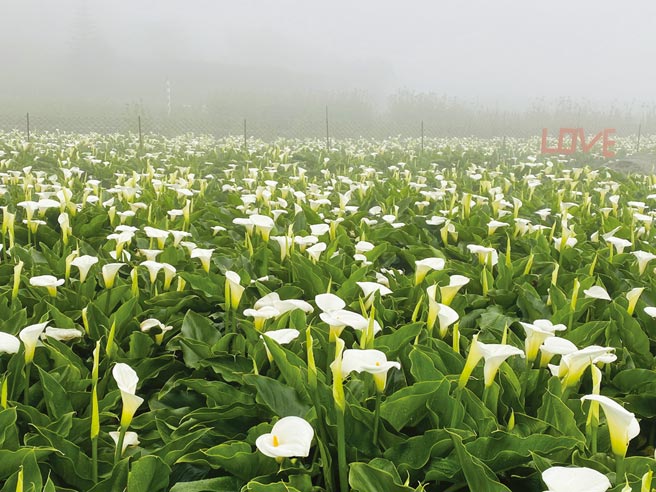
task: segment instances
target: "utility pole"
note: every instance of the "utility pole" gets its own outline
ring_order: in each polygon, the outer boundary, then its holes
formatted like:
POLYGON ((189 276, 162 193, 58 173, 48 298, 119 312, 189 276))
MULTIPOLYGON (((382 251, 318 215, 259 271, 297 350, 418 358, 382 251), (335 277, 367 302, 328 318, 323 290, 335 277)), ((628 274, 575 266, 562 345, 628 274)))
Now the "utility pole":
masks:
POLYGON ((424 122, 425 121, 421 120, 421 152, 422 156, 424 152, 424 122))
POLYGON ((325 115, 326 135, 326 151, 329 152, 330 150, 330 146, 329 127, 328 110, 328 106, 326 105, 325 111, 325 115))
POLYGON ((167 114, 169 118, 171 116, 172 108, 172 101, 171 84, 170 79, 167 79, 166 82, 167 107, 167 114))
POLYGON ((243 121, 243 132, 244 146, 244 150, 247 150, 247 121, 245 118, 243 121))
POLYGON ((30 112, 26 113, 26 123, 27 137, 27 141, 29 142, 31 138, 30 125, 30 117, 29 113, 30 112))
POLYGON ((141 124, 141 117, 142 116, 138 115, 138 124, 139 140, 139 144, 140 150, 143 146, 142 126, 141 124))

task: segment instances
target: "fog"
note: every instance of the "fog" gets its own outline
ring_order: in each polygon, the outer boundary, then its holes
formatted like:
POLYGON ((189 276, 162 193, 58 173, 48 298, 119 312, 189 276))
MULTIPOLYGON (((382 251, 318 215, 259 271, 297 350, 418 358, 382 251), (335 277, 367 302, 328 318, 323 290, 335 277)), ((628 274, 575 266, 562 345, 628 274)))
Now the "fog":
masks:
POLYGON ((422 119, 436 132, 496 133, 529 131, 546 124, 616 126, 631 132, 639 125, 654 128, 656 93, 656 1, 636 0, 624 5, 606 0, 530 2, 518 0, 425 1, 353 0, 313 1, 309 0, 241 1, 101 0, 0 0, 1 27, 0 126, 10 126, 28 111, 45 126, 107 123, 108 128, 139 113, 154 123, 167 119, 185 129, 201 123, 218 131, 238 132, 245 117, 254 131, 277 127, 278 133, 310 133, 321 130, 327 105, 335 131, 349 134, 414 132, 422 119))

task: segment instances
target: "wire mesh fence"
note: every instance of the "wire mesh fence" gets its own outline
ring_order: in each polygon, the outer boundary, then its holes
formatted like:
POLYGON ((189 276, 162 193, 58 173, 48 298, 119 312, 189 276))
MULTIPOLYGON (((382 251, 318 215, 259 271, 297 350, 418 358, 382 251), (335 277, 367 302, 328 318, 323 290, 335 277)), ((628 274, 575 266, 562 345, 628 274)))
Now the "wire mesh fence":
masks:
POLYGON ((416 138, 477 136, 475 137, 524 137, 539 136, 544 127, 556 132, 559 127, 583 128, 594 133, 604 128, 613 127, 619 136, 656 134, 656 109, 640 115, 602 112, 551 112, 543 111, 505 112, 485 110, 454 111, 430 109, 422 114, 421 108, 396 108, 387 112, 357 111, 346 108, 307 108, 302 111, 258 110, 251 108, 241 111, 224 112, 219 109, 209 109, 203 106, 178 109, 172 112, 153 110, 142 106, 119 109, 112 107, 100 107, 92 109, 26 107, 9 111, 0 109, 0 131, 18 130, 31 135, 46 132, 84 133, 154 134, 174 136, 192 133, 211 135, 216 137, 233 136, 271 140, 278 138, 326 138, 330 139, 403 137, 416 138))

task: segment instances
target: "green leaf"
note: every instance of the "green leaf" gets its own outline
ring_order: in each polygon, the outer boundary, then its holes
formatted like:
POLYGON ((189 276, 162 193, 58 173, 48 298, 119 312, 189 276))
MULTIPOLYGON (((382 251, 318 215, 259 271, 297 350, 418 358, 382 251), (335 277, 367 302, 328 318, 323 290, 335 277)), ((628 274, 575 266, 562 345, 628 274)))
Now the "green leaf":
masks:
POLYGON ((43 488, 43 492, 56 492, 56 488, 49 475, 48 477, 45 484, 43 488))
POLYGON ((211 346, 218 341, 221 335, 212 321, 207 316, 203 316, 191 310, 188 310, 184 317, 181 329, 181 334, 186 338, 203 342, 211 346))
POLYGON ((0 480, 6 480, 11 474, 15 473, 22 464, 26 457, 33 455, 37 461, 41 461, 53 453, 59 452, 57 449, 50 447, 39 447, 41 446, 35 448, 23 447, 15 451, 0 449, 0 480))
POLYGON ((129 459, 125 458, 118 462, 113 468, 109 476, 90 489, 90 492, 126 492, 129 459))
POLYGON ((170 492, 213 492, 217 491, 228 492, 240 492, 243 482, 235 477, 220 477, 215 478, 186 482, 177 482, 170 490, 170 492))
POLYGON ((91 459, 75 444, 52 431, 41 427, 33 426, 35 432, 26 438, 26 444, 32 446, 46 446, 55 448, 58 452, 50 457, 49 461, 50 469, 57 475, 65 480, 65 482, 75 487, 86 490, 92 488, 92 466, 91 459))
POLYGON ((518 292, 517 305, 521 310, 525 319, 533 320, 540 319, 551 319, 551 312, 535 289, 528 284, 522 284, 517 288, 518 292))
POLYGON ((414 346, 409 355, 411 363, 410 371, 416 382, 433 381, 441 381, 445 376, 435 365, 431 357, 425 352, 426 348, 414 346))
POLYGON ((400 484, 391 473, 366 463, 357 462, 349 464, 349 471, 348 480, 353 492, 413 492, 413 488, 400 484))
POLYGON ((16 408, 10 407, 1 411, 0 412, 0 449, 10 451, 14 451, 18 449, 20 444, 19 442, 17 422, 17 417, 16 408))
POLYGON ((273 458, 269 458, 258 452, 253 452, 250 445, 241 441, 233 441, 215 446, 205 451, 201 451, 184 456, 178 460, 178 463, 191 463, 202 464, 215 468, 221 468, 241 479, 246 481, 258 476, 274 473, 278 468, 276 462, 273 458))
POLYGON ((166 490, 169 483, 169 476, 171 469, 159 457, 153 456, 145 456, 134 462, 128 475, 127 490, 157 492, 166 490))
POLYGON ((649 338, 640 325, 625 309, 616 303, 612 303, 610 307, 610 313, 615 322, 621 342, 630 352, 634 361, 640 366, 650 368, 653 366, 653 356, 650 351, 650 343, 649 338))
POLYGON ((306 402, 311 402, 307 388, 307 367, 304 361, 291 351, 286 349, 270 338, 266 337, 265 342, 267 345, 276 365, 280 371, 287 385, 293 387, 301 399, 306 402))
POLYGON ((305 417, 311 406, 304 403, 294 388, 287 386, 279 381, 260 375, 247 375, 243 377, 245 383, 255 386, 257 393, 257 402, 265 405, 276 415, 280 417, 291 416, 305 417))
POLYGON ((570 331, 564 332, 564 338, 568 339, 578 347, 583 347, 597 343, 600 343, 602 338, 613 323, 612 321, 590 321, 579 326, 570 331))
POLYGON ((463 444, 462 439, 458 434, 448 431, 451 436, 455 449, 457 457, 470 490, 478 492, 513 492, 504 485, 500 483, 496 475, 480 460, 475 456, 468 452, 463 444))
POLYGON ((417 322, 402 326, 390 334, 380 336, 374 340, 374 347, 386 353, 388 360, 394 360, 398 355, 399 351, 408 345, 411 341, 415 339, 420 332, 424 329, 425 323, 421 322, 417 322))
POLYGON ((247 484, 245 488, 245 492, 301 492, 296 488, 283 482, 267 483, 263 483, 252 481, 247 484))
POLYGON ((524 437, 520 437, 500 430, 489 437, 481 437, 465 445, 467 451, 481 461, 492 470, 497 473, 530 463, 532 452, 540 453, 560 462, 566 462, 575 450, 581 447, 581 441, 575 438, 564 436, 555 436, 540 434, 524 437))
POLYGON ((542 400, 542 404, 538 411, 537 417, 542 420, 550 424, 558 433, 558 435, 567 436, 575 439, 582 443, 585 443, 585 437, 578 427, 574 414, 557 394, 560 393, 560 382, 555 378, 551 378, 549 382, 549 386, 544 393, 542 400))
POLYGON ((41 383, 43 389, 44 399, 49 414, 54 420, 59 418, 63 415, 74 411, 67 393, 65 389, 61 385, 54 377, 37 366, 41 383))
MULTIPOLYGON (((431 458, 436 458, 445 457, 454 449, 452 440, 449 433, 444 429, 432 429, 419 436, 413 436, 390 448, 385 451, 384 457, 395 463, 402 475, 409 470, 418 470, 424 467, 428 463, 431 458)), ((474 438, 475 434, 464 431, 456 431, 470 438, 474 438)))
POLYGON ((438 382, 433 381, 421 382, 415 384, 397 391, 386 399, 381 405, 380 411, 381 417, 391 424, 394 429, 398 431, 407 426, 413 427, 419 424, 428 414, 428 408, 437 404, 437 390, 444 385, 448 386, 450 384, 444 379, 438 382))
MULTIPOLYGON (((41 492, 42 488, 42 476, 37 462, 36 453, 32 451, 25 454, 21 464, 23 471, 23 490, 28 491, 41 492)), ((5 483, 0 492, 15 492, 17 489, 18 469, 5 483)))

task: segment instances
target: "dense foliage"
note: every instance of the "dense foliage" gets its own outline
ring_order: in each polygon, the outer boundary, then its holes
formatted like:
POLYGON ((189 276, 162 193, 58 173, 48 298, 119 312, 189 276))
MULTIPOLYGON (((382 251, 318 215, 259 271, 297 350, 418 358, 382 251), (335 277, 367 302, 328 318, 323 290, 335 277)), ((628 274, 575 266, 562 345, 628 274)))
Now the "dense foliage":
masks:
POLYGON ((416 141, 341 142, 328 152, 315 141, 282 141, 272 144, 195 137, 138 139, 124 136, 48 134, 26 143, 16 134, 0 135, 0 197, 3 221, 0 269, 1 491, 146 491, 153 492, 354 490, 362 492, 546 490, 540 474, 559 465, 592 468, 607 476, 615 489, 650 490, 645 474, 655 469, 656 395, 656 316, 654 176, 623 174, 600 166, 594 156, 568 160, 534 155, 536 142, 430 141, 420 153, 416 141))

